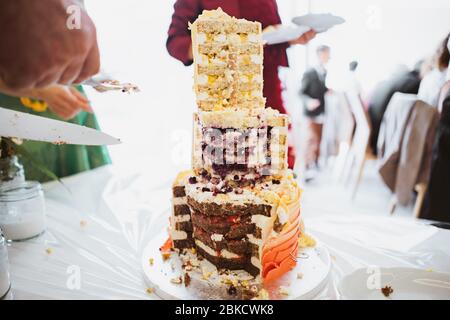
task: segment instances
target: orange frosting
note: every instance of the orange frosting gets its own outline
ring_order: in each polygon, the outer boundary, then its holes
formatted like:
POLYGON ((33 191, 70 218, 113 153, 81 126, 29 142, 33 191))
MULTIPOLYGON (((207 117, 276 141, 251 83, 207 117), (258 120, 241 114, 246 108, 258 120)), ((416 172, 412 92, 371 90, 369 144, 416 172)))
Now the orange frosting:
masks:
POLYGON ((167 240, 165 242, 160 248, 161 253, 165 253, 170 252, 173 246, 173 243, 171 237, 169 236, 167 240))
POLYGON ((261 257, 262 271, 262 276, 264 283, 268 283, 277 279, 295 267, 296 263, 296 258, 298 250, 298 240, 300 236, 300 203, 301 191, 292 177, 288 177, 288 180, 280 191, 277 192, 279 197, 278 210, 284 210, 288 215, 288 220, 279 234, 275 237, 269 238, 263 248, 261 257))

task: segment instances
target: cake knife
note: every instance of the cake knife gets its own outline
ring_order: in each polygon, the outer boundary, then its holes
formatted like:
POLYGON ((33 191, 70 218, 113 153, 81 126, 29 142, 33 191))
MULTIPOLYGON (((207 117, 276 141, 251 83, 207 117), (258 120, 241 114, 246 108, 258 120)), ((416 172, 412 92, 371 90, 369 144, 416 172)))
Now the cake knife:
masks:
POLYGON ((120 140, 100 131, 83 126, 61 121, 11 110, 0 107, 0 137, 7 137, 46 142, 57 144, 69 144, 93 146, 102 145, 110 145, 121 144, 120 140))

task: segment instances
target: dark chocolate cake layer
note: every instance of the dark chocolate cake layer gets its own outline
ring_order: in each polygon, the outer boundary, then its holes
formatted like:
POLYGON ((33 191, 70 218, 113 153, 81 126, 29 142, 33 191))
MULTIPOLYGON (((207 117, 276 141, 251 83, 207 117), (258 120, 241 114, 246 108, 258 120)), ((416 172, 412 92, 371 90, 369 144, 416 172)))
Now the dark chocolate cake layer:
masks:
POLYGON ((175 216, 186 215, 190 215, 190 209, 188 205, 174 205, 173 208, 173 212, 175 216))
POLYGON ((193 226, 192 222, 188 221, 184 221, 186 222, 175 222, 175 230, 178 230, 187 232, 188 234, 193 232, 193 226))
POLYGON ((172 190, 173 196, 174 198, 178 198, 186 196, 185 189, 185 187, 183 186, 173 186, 172 190))
POLYGON ((248 244, 249 248, 250 255, 255 257, 259 257, 259 246, 253 243, 250 243, 248 244))
POLYGON ((255 277, 260 274, 260 270, 251 264, 250 260, 246 259, 245 257, 241 259, 228 259, 221 257, 213 256, 209 254, 201 248, 197 247, 197 253, 206 259, 213 264, 219 269, 240 270, 245 270, 250 274, 255 277))
POLYGON ((220 204, 213 202, 198 202, 194 199, 188 196, 187 199, 188 205, 195 211, 206 215, 225 216, 230 216, 255 215, 259 215, 270 216, 272 207, 270 205, 260 204, 253 204, 251 203, 239 205, 235 205, 230 203, 226 203, 220 204))
POLYGON ((178 240, 173 240, 173 244, 174 248, 182 250, 182 249, 186 249, 195 248, 195 246, 194 239, 191 237, 186 238, 188 239, 178 240))
POLYGON ((223 237, 221 241, 217 241, 213 240, 212 235, 199 227, 195 227, 193 235, 195 239, 199 240, 214 250, 219 251, 224 249, 229 251, 240 255, 242 254, 246 254, 250 253, 251 247, 250 249, 249 243, 246 237, 239 239, 227 239, 223 237))
POLYGON ((191 216, 193 224, 212 234, 213 233, 222 234, 225 238, 230 239, 239 239, 244 237, 248 234, 255 234, 255 225, 251 222, 251 218, 248 216, 242 216, 246 219, 239 219, 240 216, 229 216, 225 217, 213 216, 207 216, 203 214, 194 211, 191 216))

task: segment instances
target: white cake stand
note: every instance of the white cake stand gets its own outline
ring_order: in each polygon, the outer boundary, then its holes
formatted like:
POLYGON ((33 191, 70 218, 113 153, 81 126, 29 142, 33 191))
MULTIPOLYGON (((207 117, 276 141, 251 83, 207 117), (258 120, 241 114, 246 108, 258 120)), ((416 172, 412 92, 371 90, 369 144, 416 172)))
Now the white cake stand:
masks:
MULTIPOLYGON (((322 244, 318 243, 314 248, 308 248, 304 249, 299 253, 297 266, 274 283, 268 288, 269 292, 280 286, 286 288, 289 293, 284 299, 304 300, 313 298, 320 293, 327 283, 329 274, 331 269, 331 259, 328 251, 322 244)), ((196 300, 201 299, 195 291, 181 284, 175 284, 171 282, 171 279, 179 277, 182 273, 181 262, 177 254, 172 254, 169 260, 163 261, 159 248, 167 238, 167 232, 164 228, 150 241, 143 251, 142 260, 142 266, 145 280, 148 286, 151 287, 156 295, 163 299, 178 300, 196 300), (148 262, 151 258, 153 262, 153 266, 148 262)))

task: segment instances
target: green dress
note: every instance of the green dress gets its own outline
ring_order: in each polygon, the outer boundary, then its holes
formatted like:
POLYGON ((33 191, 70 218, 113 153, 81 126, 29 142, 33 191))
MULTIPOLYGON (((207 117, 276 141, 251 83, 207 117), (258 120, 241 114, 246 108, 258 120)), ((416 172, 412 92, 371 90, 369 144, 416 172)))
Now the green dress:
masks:
MULTIPOLYGON (((45 182, 52 179, 34 164, 32 159, 36 159, 57 176, 61 178, 109 164, 111 163, 107 148, 103 146, 62 145, 57 145, 44 142, 28 141, 24 141, 23 147, 31 158, 22 156, 21 161, 24 167, 26 179, 36 181, 45 182)), ((24 105, 23 101, 19 98, 8 96, 0 93, 0 106, 6 108, 17 111, 24 112, 57 120, 61 120, 58 116, 48 109, 41 112, 37 112, 24 105)), ((91 128, 100 129, 95 115, 82 110, 77 116, 67 122, 85 126, 91 128)), ((81 86, 77 86, 77 90, 85 94, 81 86)))

